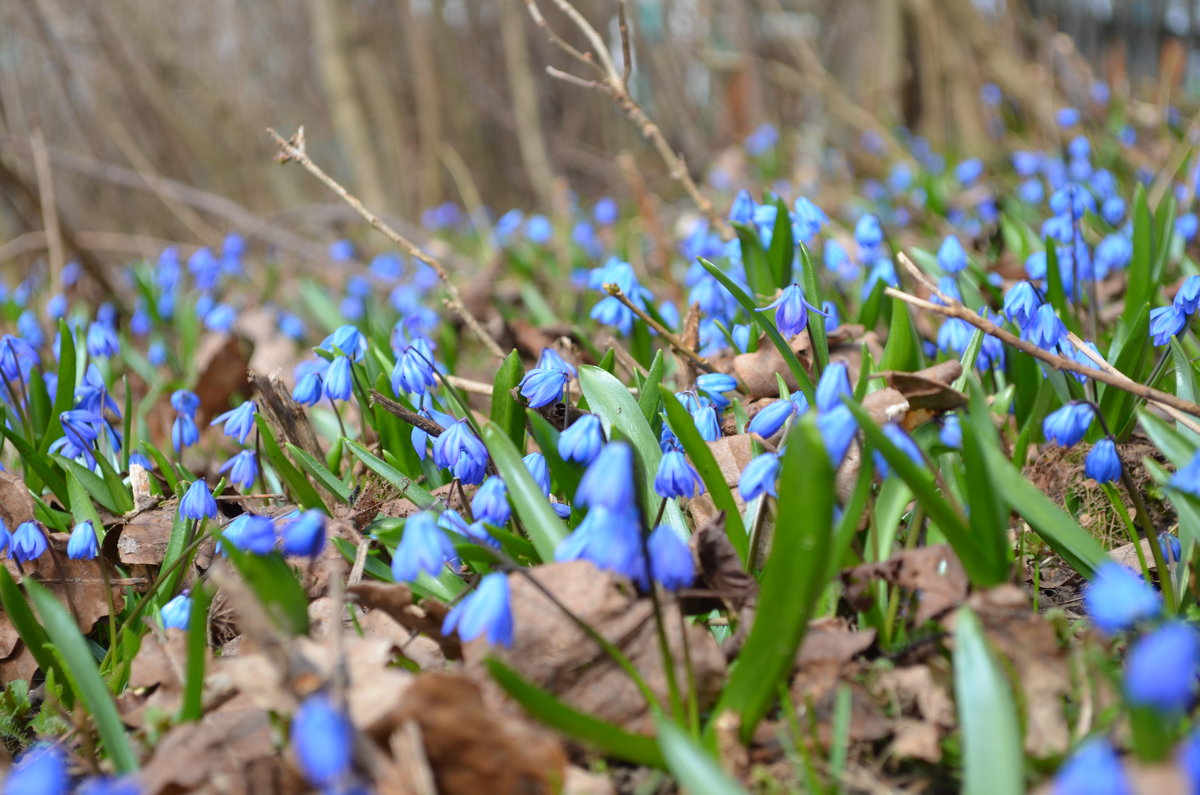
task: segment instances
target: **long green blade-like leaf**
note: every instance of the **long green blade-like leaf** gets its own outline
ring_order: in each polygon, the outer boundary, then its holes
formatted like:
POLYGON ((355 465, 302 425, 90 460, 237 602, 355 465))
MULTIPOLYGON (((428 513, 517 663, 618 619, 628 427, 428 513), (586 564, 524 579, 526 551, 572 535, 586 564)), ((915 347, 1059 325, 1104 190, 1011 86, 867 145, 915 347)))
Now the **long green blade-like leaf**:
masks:
POLYGON ((1010 685, 988 646, 981 624, 973 612, 964 605, 956 613, 954 664, 955 692, 964 753, 964 792, 968 795, 1018 795, 1025 792, 1023 747, 1016 705, 1010 685))
POLYGON ((494 379, 490 411, 490 418, 493 423, 503 430, 513 444, 519 451, 523 449, 525 434, 525 410, 511 394, 512 389, 518 385, 522 378, 522 368, 519 356, 514 349, 501 364, 494 379))
POLYGON ((304 475, 283 453, 278 444, 274 433, 266 419, 263 415, 257 413, 254 417, 259 433, 263 451, 282 480, 290 491, 292 496, 303 509, 318 508, 329 514, 328 509, 320 495, 304 475))
POLYGON ((810 404, 815 404, 815 386, 794 352, 782 336, 773 322, 762 314, 752 299, 726 274, 711 262, 702 258, 697 258, 701 264, 737 301, 748 314, 752 321, 768 336, 779 352, 793 377, 810 404))
POLYGON ((205 625, 209 609, 214 593, 209 587, 193 588, 191 608, 189 618, 189 627, 198 629, 188 632, 184 690, 184 694, 179 716, 181 721, 198 721, 203 714, 202 701, 207 651, 207 632, 199 630, 205 625))
POLYGON ((669 770, 683 791, 693 795, 735 795, 746 792, 737 781, 731 778, 709 754, 684 730, 664 716, 658 714, 655 721, 659 745, 669 770))
POLYGON ((373 454, 359 443, 352 440, 345 440, 346 448, 375 473, 390 483, 398 490, 400 495, 406 497, 423 509, 427 509, 435 502, 435 498, 427 491, 387 462, 373 454))
MULTIPOLYGON (((662 454, 658 441, 627 388, 613 376, 595 367, 581 366, 579 370, 580 383, 591 408, 600 417, 607 438, 612 440, 614 428, 631 443, 643 469, 644 483, 640 491, 643 496, 642 510, 648 518, 656 515, 659 500, 653 489, 653 482, 660 465, 662 454)), ((675 501, 668 501, 663 519, 682 539, 688 537, 691 531, 675 501)))
POLYGON ((739 240, 748 286, 759 297, 768 297, 775 292, 774 279, 765 249, 755 227, 736 222, 732 224, 739 240))
POLYGON ((498 684, 531 715, 543 723, 585 744, 597 749, 606 755, 636 764, 654 767, 664 767, 663 757, 654 738, 631 733, 573 708, 532 684, 494 657, 486 660, 488 671, 498 684))
POLYGON ((1136 189, 1132 211, 1133 231, 1132 237, 1133 249, 1133 257, 1129 266, 1123 318, 1127 325, 1131 324, 1137 313, 1150 302, 1156 284, 1152 281, 1153 261, 1153 223, 1147 202, 1144 185, 1139 184, 1136 189))
POLYGON ((69 613, 48 590, 35 581, 27 579, 24 586, 39 615, 46 632, 62 660, 68 680, 94 720, 101 741, 117 773, 131 773, 137 769, 137 761, 129 742, 114 701, 98 671, 96 664, 75 621, 69 613))
POLYGON ((554 549, 568 534, 567 528, 554 512, 546 496, 528 471, 519 452, 501 428, 490 423, 483 428, 483 440, 498 470, 502 475, 517 516, 543 562, 554 561, 554 549))
POLYGON ((317 460, 305 450, 289 442, 287 446, 287 451, 301 468, 342 501, 347 503, 351 502, 351 489, 327 468, 324 463, 317 460))
POLYGON ((701 477, 716 508, 725 512, 725 528, 730 542, 744 565, 747 559, 749 541, 734 497, 709 446, 700 435, 691 416, 673 393, 665 387, 660 386, 661 396, 666 409, 668 420, 673 431, 701 477))
POLYGON ((222 544, 224 554, 229 558, 266 609, 268 613, 283 630, 294 636, 306 634, 308 630, 308 599, 294 572, 280 554, 259 555, 243 552, 227 541, 222 544))
POLYGON ((834 471, 812 416, 806 416, 791 430, 781 465, 777 519, 770 552, 763 576, 759 610, 723 694, 714 712, 714 717, 731 710, 741 716, 741 739, 749 741, 757 724, 773 704, 780 687, 790 673, 809 620, 827 584, 828 561, 833 533, 834 471))
POLYGON ((656 352, 646 377, 642 382, 638 399, 638 404, 647 423, 653 428, 660 404, 659 387, 661 383, 665 368, 663 355, 661 350, 656 352))
MULTIPOLYGON (((806 245, 802 241, 798 247, 802 270, 803 288, 806 298, 814 305, 821 306, 822 296, 817 270, 806 245)), ((823 372, 829 361, 827 332, 825 327, 826 317, 811 312, 808 319, 808 327, 816 360, 818 372, 823 372)))
MULTIPOLYGON (((65 673, 49 650, 49 641, 43 628, 37 621, 25 598, 6 567, 0 566, 0 603, 13 626, 43 673, 48 673, 53 669, 57 669, 60 677, 65 673)), ((73 702, 75 694, 68 692, 68 708, 73 702)))
MULTIPOLYGON (((793 231, 790 211, 785 202, 777 196, 771 199, 777 210, 767 257, 775 288, 782 289, 791 284, 793 280, 795 253, 796 246, 793 231)), ((815 296, 809 299, 815 300, 815 296)))

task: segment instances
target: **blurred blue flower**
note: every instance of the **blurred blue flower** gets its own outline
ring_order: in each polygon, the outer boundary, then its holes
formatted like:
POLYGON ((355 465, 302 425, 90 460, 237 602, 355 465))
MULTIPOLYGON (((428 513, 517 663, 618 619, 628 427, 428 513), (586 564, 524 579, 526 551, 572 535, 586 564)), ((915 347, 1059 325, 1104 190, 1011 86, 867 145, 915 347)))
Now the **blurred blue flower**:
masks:
POLYGON ((325 395, 331 400, 348 400, 353 393, 353 385, 352 362, 349 357, 337 354, 331 363, 324 377, 325 395))
POLYGON ((1098 628, 1105 633, 1114 634, 1130 628, 1139 621, 1156 617, 1162 609, 1162 599, 1158 592, 1131 570, 1115 562, 1105 561, 1096 570, 1095 575, 1083 590, 1084 607, 1089 616, 1098 628))
POLYGON ((750 460, 744 469, 740 477, 738 486, 740 494, 744 500, 749 501, 764 493, 777 497, 776 482, 780 465, 779 454, 769 452, 761 454, 750 460))
POLYGON ((1128 700, 1133 705, 1151 707, 1165 713, 1180 713, 1189 708, 1194 699, 1197 674, 1200 669, 1200 635, 1192 625, 1179 621, 1170 621, 1138 639, 1128 651, 1124 680, 1125 690, 1128 700))
POLYGON ((750 421, 746 428, 747 432, 758 435, 767 440, 776 434, 796 411, 796 405, 790 400, 777 400, 762 408, 750 421))
POLYGON ((1121 762, 1110 742, 1104 737, 1095 737, 1086 741, 1074 751, 1057 773, 1052 785, 1052 795, 1133 795, 1133 790, 1129 785, 1121 762))
POLYGON ((423 571, 432 576, 437 576, 445 563, 457 556, 452 544, 439 527, 432 513, 424 511, 407 518, 404 524, 402 537, 392 557, 392 572, 396 582, 412 582, 423 571))
POLYGON ((627 442, 613 441, 604 445, 584 473, 575 494, 575 506, 591 508, 602 506, 618 512, 630 509, 635 505, 633 450, 627 442))
POLYGON ((550 220, 545 216, 540 214, 536 214, 529 217, 526 225, 525 234, 528 240, 536 244, 543 245, 547 243, 552 239, 554 230, 550 220))
POLYGON ((1115 226, 1123 219, 1126 209, 1125 200, 1118 196, 1111 196, 1102 203, 1100 213, 1103 219, 1109 224, 1115 226))
POLYGON ((211 250, 205 246, 196 250, 189 258, 187 264, 188 270, 192 274, 196 288, 202 292, 212 290, 217 284, 220 274, 220 266, 219 262, 211 250))
POLYGON ((1056 113, 1056 119, 1059 126, 1066 128, 1071 127, 1079 123, 1081 118, 1080 112, 1075 108, 1072 107, 1060 108, 1056 113))
POLYGON ((847 406, 841 405, 828 411, 818 413, 817 425, 832 463, 835 467, 839 466, 846 455, 857 432, 857 423, 853 414, 847 406))
POLYGON ((82 559, 87 560, 94 559, 98 553, 98 540, 92 521, 86 520, 75 525, 70 535, 67 548, 67 554, 69 559, 82 559))
POLYGON ((1028 281, 1022 280, 1011 287, 1005 295, 1003 303, 1003 312, 1006 317, 1022 329, 1032 321, 1041 302, 1035 287, 1028 281))
POLYGON ((1169 480, 1168 485, 1176 489, 1200 498, 1200 451, 1186 465, 1175 472, 1169 480))
POLYGON ((1121 476, 1122 464, 1113 441, 1108 437, 1097 442, 1088 453, 1085 460, 1085 475, 1101 483, 1116 481, 1121 476))
POLYGON ((1168 532, 1160 532, 1158 535, 1159 544, 1165 561, 1169 564, 1181 561, 1182 546, 1179 537, 1168 532))
POLYGON ((1045 350, 1051 350, 1063 340, 1067 334, 1065 326, 1058 317, 1052 305, 1047 303, 1038 307, 1031 322, 1021 330, 1023 338, 1045 350))
POLYGON ((467 485, 482 483, 488 458, 487 450, 481 441, 473 434, 466 420, 459 420, 452 423, 436 439, 433 446, 433 460, 438 467, 450 469, 453 475, 467 485))
POLYGON ((324 385, 321 375, 315 371, 309 371, 300 377, 292 394, 293 399, 301 405, 313 406, 322 399, 324 392, 324 385))
MULTIPOLYGON (((277 540, 274 521, 268 517, 246 512, 233 519, 222 531, 225 541, 240 551, 265 556, 273 551, 277 540)), ((225 554, 222 543, 217 544, 218 553, 225 554)))
POLYGON ((476 520, 485 522, 502 528, 508 521, 511 516, 511 509, 508 502, 506 485, 498 475, 488 476, 472 497, 471 506, 472 514, 476 520))
POLYGON ((101 775, 85 779, 75 791, 75 795, 142 795, 141 785, 133 775, 118 777, 105 776, 101 775))
POLYGON ((596 414, 586 414, 573 423, 559 435, 557 446, 559 455, 566 461, 575 461, 589 465, 599 452, 604 442, 601 421, 596 414))
POLYGON ((1044 198, 1044 188, 1042 182, 1036 178, 1030 178, 1021 182, 1017 188, 1017 196, 1023 202, 1036 205, 1041 203, 1044 198))
POLYGON ((1095 411, 1091 404, 1083 402, 1071 402, 1047 415, 1043 422, 1043 431, 1047 441, 1066 447, 1071 447, 1083 438, 1095 417, 1095 411))
POLYGON ((447 614, 442 629, 444 636, 456 631, 462 641, 469 641, 485 634, 489 644, 511 647, 513 640, 513 619, 511 610, 509 585, 506 575, 500 572, 492 572, 483 577, 474 591, 469 594, 447 614))
POLYGON ((593 218, 598 225, 605 226, 609 226, 615 223, 618 218, 619 208, 616 201, 609 197, 603 197, 597 201, 593 211, 593 218))
POLYGON ((818 382, 815 395, 817 410, 822 413, 842 405, 842 397, 853 397, 853 392, 848 375, 847 363, 840 361, 830 363, 822 374, 818 382))
POLYGON ((281 549, 286 556, 316 558, 322 552, 326 538, 326 516, 318 510, 310 509, 285 521, 281 529, 281 549))
POLYGON ((625 507, 611 508, 606 505, 596 505, 590 508, 585 518, 568 537, 557 545, 554 555, 556 561, 589 560, 599 568, 616 572, 640 583, 645 581, 645 562, 642 555, 640 521, 637 510, 630 503, 625 507))
POLYGON ((179 414, 172 423, 172 440, 174 448, 178 453, 187 447, 197 443, 199 439, 199 431, 194 419, 189 415, 179 414))
POLYGON ((695 577, 694 561, 688 544, 682 539, 667 525, 659 525, 650 535, 647 541, 650 561, 650 575, 668 591, 676 591, 691 585, 695 577))
POLYGON ((1182 332, 1188 321, 1187 315, 1177 306, 1173 304, 1165 307, 1157 307, 1151 310, 1149 331, 1156 346, 1162 346, 1168 344, 1172 338, 1182 332))
POLYGON ((5 779, 3 789, 3 795, 68 795, 70 781, 68 774, 66 757, 62 749, 56 744, 39 742, 20 754, 5 779))
POLYGON ((948 273, 957 273, 966 269, 968 263, 966 251, 956 235, 947 235, 938 249, 937 258, 940 267, 948 273))
POLYGON ((977 158, 972 158, 960 162, 954 169, 955 178, 964 186, 968 186, 976 182, 983 173, 984 167, 982 161, 977 158))
POLYGON ((855 239, 865 258, 868 252, 873 252, 883 243, 883 230, 877 216, 870 214, 864 214, 857 222, 855 228, 855 239))
POLYGON ((794 218, 793 229, 796 239, 807 244, 813 240, 816 236, 829 221, 828 217, 822 209, 805 197, 798 197, 793 204, 794 218))
POLYGON ((962 436, 961 421, 958 414, 948 414, 944 416, 939 434, 939 441, 947 447, 955 449, 960 449, 962 444, 962 436))
POLYGON ((192 603, 192 599, 186 591, 174 597, 161 607, 161 618, 164 629, 173 628, 184 630, 188 630, 192 603))
POLYGON ((752 157, 760 157, 774 147, 779 137, 778 129, 771 123, 762 123, 745 138, 744 144, 747 151, 752 157))
POLYGON ((328 248, 328 255, 331 260, 335 262, 346 262, 354 259, 355 254, 354 245, 350 240, 344 239, 340 239, 331 243, 328 248))
POLYGON ((257 479, 258 473, 257 461, 255 451, 251 449, 244 449, 232 457, 219 468, 220 473, 230 472, 228 479, 230 483, 244 490, 250 490, 257 479))
POLYGON ((116 355, 120 349, 119 341, 115 332, 109 325, 98 322, 94 322, 89 325, 86 337, 86 348, 89 355, 93 357, 106 357, 116 355))
POLYGON ((362 362, 367 349, 367 340, 355 326, 347 324, 339 327, 321 342, 318 348, 327 352, 335 354, 340 353, 350 357, 356 362, 362 362))
POLYGON ((325 693, 319 692, 309 696, 303 701, 292 719, 290 730, 290 739, 297 759, 309 781, 317 787, 329 792, 342 791, 335 786, 349 773, 352 761, 353 727, 349 719, 332 701, 325 693))
POLYGON ((437 385, 437 379, 434 368, 434 359, 429 341, 422 337, 415 337, 401 352, 392 371, 391 382, 394 393, 399 396, 404 392, 422 394, 437 385))
POLYGON ((521 396, 527 399, 529 407, 537 408, 561 401, 565 387, 570 377, 568 373, 560 369, 531 369, 522 379, 519 385, 521 396))
MULTIPOLYGON (((919 466, 924 466, 924 459, 920 449, 909 435, 896 422, 887 422, 881 428, 890 441, 919 466)), ((891 470, 887 461, 879 451, 875 450, 872 455, 875 467, 881 478, 887 478, 891 470)))
POLYGON ((242 403, 238 406, 219 415, 210 422, 210 427, 224 423, 223 431, 226 435, 237 440, 240 444, 244 444, 247 437, 255 425, 255 415, 258 408, 253 400, 242 403))
POLYGON ((44 530, 37 521, 28 521, 20 523, 11 538, 9 555, 20 564, 39 558, 47 549, 47 541, 44 530))
POLYGON ((705 488, 698 474, 681 451, 672 449, 664 453, 654 481, 655 493, 664 498, 682 497, 687 498, 695 497, 704 492, 705 488))
POLYGON ((545 495, 549 495, 551 488, 551 479, 546 458, 540 453, 535 452, 525 455, 522 460, 527 470, 530 474, 534 481, 540 488, 545 495))
POLYGON ((731 206, 728 217, 729 221, 735 223, 750 224, 753 220, 753 215, 756 204, 749 191, 742 189, 737 194, 731 206))
POLYGON ((722 432, 716 409, 711 405, 701 405, 691 414, 702 439, 707 442, 714 442, 721 438, 722 432))
POLYGON ((1192 241, 1196 236, 1198 229, 1200 229, 1200 220, 1195 213, 1186 213, 1178 217, 1175 222, 1175 232, 1187 242, 1192 241))
POLYGON ((218 511, 217 503, 208 488, 205 480, 201 478, 193 482, 179 502, 179 514, 182 518, 196 520, 204 518, 216 518, 218 511))

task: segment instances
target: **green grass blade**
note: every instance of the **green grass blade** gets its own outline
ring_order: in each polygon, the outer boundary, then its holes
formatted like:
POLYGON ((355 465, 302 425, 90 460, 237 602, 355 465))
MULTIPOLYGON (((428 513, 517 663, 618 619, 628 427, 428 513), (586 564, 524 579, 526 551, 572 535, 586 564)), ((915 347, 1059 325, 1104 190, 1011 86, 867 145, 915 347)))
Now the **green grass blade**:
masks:
POLYGON ((227 542, 223 542, 223 550, 259 599, 266 611, 282 629, 294 636, 306 634, 308 630, 308 598, 292 569, 280 554, 261 555, 243 552, 227 542))
POLYGON ((546 725, 609 756, 635 764, 662 768, 665 762, 655 738, 634 734, 575 709, 537 687, 495 658, 488 658, 486 665, 493 679, 532 716, 546 725))
POLYGON ((300 470, 284 455, 277 442, 273 431, 263 414, 255 414, 254 418, 259 432, 264 453, 291 493, 292 498, 304 509, 317 508, 329 513, 328 509, 320 495, 300 470))
POLYGON ((958 609, 955 626, 954 677, 956 699, 963 746, 964 768, 963 792, 969 795, 1018 795, 1025 792, 1023 747, 1018 714, 1011 686, 989 647, 979 620, 971 610, 965 606, 958 609))
POLYGON ((660 714, 655 721, 659 745, 668 769, 682 790, 692 795, 735 795, 746 792, 739 783, 727 774, 720 766, 688 732, 660 714))
MULTIPOLYGON (((803 290, 806 298, 815 306, 821 306, 822 296, 817 268, 806 245, 802 241, 798 247, 802 270, 803 290)), ((828 340, 825 326, 826 317, 811 312, 808 318, 808 327, 816 360, 818 371, 822 373, 829 363, 828 340)))
POLYGON ((796 242, 794 238, 790 210, 780 197, 774 197, 771 202, 776 206, 777 212, 772 229, 771 242, 766 255, 773 279, 773 286, 782 290, 793 282, 793 278, 796 242))
POLYGON ((833 531, 834 473, 813 416, 804 417, 790 432, 781 466, 776 527, 763 576, 759 610, 722 696, 712 715, 716 716, 731 710, 741 716, 741 738, 748 742, 756 726, 769 709, 790 672, 810 618, 826 586, 833 531))
POLYGON ((515 447, 519 450, 523 450, 525 438, 525 408, 512 396, 512 389, 518 385, 523 376, 523 370, 518 353, 514 349, 501 364, 494 379, 490 410, 490 419, 495 425, 503 430, 515 447))
POLYGON ((287 443, 287 451, 301 468, 342 501, 347 503, 351 501, 352 490, 342 480, 335 475, 321 462, 316 460, 311 454, 291 443, 287 443))
POLYGON ((674 394, 667 387, 660 386, 661 396, 671 428, 699 474, 716 508, 725 512, 725 524, 727 536, 743 564, 747 561, 749 540, 734 497, 709 446, 700 435, 690 414, 674 394))
POLYGON ((432 495, 395 467, 370 452, 358 442, 353 440, 345 440, 346 448, 376 474, 394 486, 398 491, 400 496, 406 497, 423 509, 429 508, 435 501, 432 495))
POLYGON ((497 468, 502 475, 516 513, 542 561, 547 562, 554 561, 554 549, 568 534, 567 528, 555 513, 547 498, 526 467, 519 452, 502 428, 490 423, 483 428, 483 440, 497 468))
POLYGON ((191 595, 192 601, 188 626, 195 629, 187 634, 187 650, 183 699, 179 716, 180 721, 198 721, 203 713, 202 705, 207 647, 207 632, 201 629, 206 626, 209 607, 214 595, 213 591, 206 587, 194 588, 191 595))
POLYGON ((638 400, 638 404, 647 423, 653 429, 659 410, 660 404, 659 387, 663 377, 665 366, 662 351, 657 351, 646 376, 641 385, 638 400))
POLYGON ((137 762, 112 696, 100 675, 95 661, 72 616, 48 590, 36 582, 28 579, 24 583, 25 589, 35 607, 47 634, 61 658, 67 679, 94 720, 102 744, 117 773, 130 773, 136 770, 137 762))
POLYGON ((775 292, 774 279, 766 251, 755 228, 745 224, 734 222, 733 226, 741 246, 742 258, 749 288, 759 297, 769 297, 775 292))
MULTIPOLYGON (((49 650, 49 640, 42 626, 36 619, 27 601, 6 567, 0 565, 0 603, 13 626, 43 673, 48 673, 56 669, 61 680, 65 681, 64 677, 65 673, 49 650)), ((66 706, 72 706, 74 693, 68 692, 69 702, 66 706)))

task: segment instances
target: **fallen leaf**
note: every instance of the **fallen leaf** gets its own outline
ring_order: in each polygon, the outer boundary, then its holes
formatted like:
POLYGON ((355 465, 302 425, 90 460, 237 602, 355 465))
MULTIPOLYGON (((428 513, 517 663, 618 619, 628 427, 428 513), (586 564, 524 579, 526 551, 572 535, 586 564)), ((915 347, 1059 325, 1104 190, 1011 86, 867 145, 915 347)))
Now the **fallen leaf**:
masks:
POLYGON ((969 582, 962 564, 948 545, 935 545, 899 551, 885 562, 858 565, 842 574, 846 599, 854 609, 867 610, 873 603, 875 597, 869 585, 878 578, 918 593, 918 604, 913 623, 919 625, 930 619, 937 618, 963 603, 967 597, 969 582))
POLYGON ((389 584, 370 582, 364 582, 347 587, 348 597, 359 605, 379 611, 389 616, 398 624, 413 632, 420 632, 436 642, 447 659, 462 659, 462 647, 456 635, 446 637, 441 632, 441 627, 449 610, 445 605, 435 600, 422 600, 416 603, 410 588, 404 584, 389 584))
POLYGON ((686 614, 694 615, 729 606, 734 612, 738 611, 758 594, 758 582, 743 569, 741 561, 727 536, 723 514, 718 513, 714 518, 697 527, 688 541, 697 562, 697 581, 703 588, 685 589, 681 594, 681 606, 686 614))

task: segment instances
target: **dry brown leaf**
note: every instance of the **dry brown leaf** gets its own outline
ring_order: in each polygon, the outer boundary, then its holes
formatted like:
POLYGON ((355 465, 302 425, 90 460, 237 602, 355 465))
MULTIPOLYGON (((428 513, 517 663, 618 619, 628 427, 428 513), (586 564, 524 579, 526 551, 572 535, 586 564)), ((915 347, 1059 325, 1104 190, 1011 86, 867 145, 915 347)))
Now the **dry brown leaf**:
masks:
MULTIPOLYGON (((735 434, 724 436, 708 445, 715 458, 723 478, 732 489, 735 502, 740 512, 745 510, 745 503, 736 487, 746 465, 752 458, 752 437, 748 434, 735 434)), ((718 512, 709 494, 706 492, 688 501, 687 506, 697 525, 714 519, 718 512)))
POLYGON ((131 665, 128 687, 117 699, 123 722, 130 727, 140 728, 149 712, 156 710, 163 714, 175 714, 180 707, 186 670, 187 644, 187 633, 177 629, 168 629, 161 635, 156 632, 148 632, 142 640, 140 648, 131 665))
POLYGON ((890 731, 889 723, 870 694, 855 678, 859 666, 847 665, 843 660, 813 660, 801 668, 793 679, 790 690, 793 701, 803 720, 815 722, 818 742, 824 747, 829 747, 833 739, 833 726, 839 687, 846 687, 851 695, 849 738, 850 742, 874 742, 887 736, 890 731))
POLYGON ((890 755, 906 759, 919 759, 936 764, 942 760, 941 735, 936 726, 924 721, 907 718, 900 718, 893 721, 894 738, 888 749, 890 755))
POLYGON ((723 513, 718 513, 715 518, 697 527, 688 541, 697 564, 697 583, 704 588, 687 589, 681 595, 681 604, 685 613, 692 615, 723 608, 727 605, 735 611, 739 610, 757 595, 758 583, 742 566, 741 560, 727 536, 723 513))
POLYGON ((874 598, 869 586, 874 580, 879 579, 918 592, 918 606, 914 619, 917 625, 942 615, 966 601, 969 584, 964 568, 950 547, 944 544, 900 551, 883 563, 862 564, 842 573, 842 577, 846 590, 846 600, 857 609, 868 609, 874 598))
POLYGON ((864 652, 874 644, 877 634, 874 629, 857 630, 852 628, 845 619, 837 617, 825 617, 810 622, 800 649, 797 655, 797 665, 801 667, 818 662, 827 661, 845 663, 864 652))
MULTIPOLYGON (((170 539, 177 510, 177 500, 173 499, 160 506, 144 511, 131 518, 128 522, 114 526, 111 531, 115 540, 115 553, 119 561, 124 564, 161 565, 170 539)), ((106 536, 106 553, 112 542, 106 536)))
POLYGON ((423 600, 415 603, 411 590, 405 584, 387 584, 371 582, 364 582, 347 587, 348 597, 356 603, 388 615, 397 623, 411 631, 423 633, 438 644, 447 659, 462 659, 461 645, 456 636, 446 637, 440 631, 448 610, 445 605, 434 600, 423 600))
POLYGON ((20 477, 8 472, 0 472, 0 519, 10 531, 15 530, 21 523, 34 520, 34 502, 28 488, 20 477))
POLYGON ((557 792, 565 779, 566 757, 558 740, 550 733, 512 715, 498 715, 487 708, 478 685, 460 674, 429 673, 416 678, 405 694, 398 716, 399 724, 410 721, 419 725, 425 753, 437 783, 437 791, 443 795, 475 795, 483 792, 545 794, 557 792))
MULTIPOLYGON (((654 719, 641 695, 625 673, 583 631, 526 578, 533 577, 573 613, 622 650, 642 674, 651 690, 664 700, 668 690, 649 600, 638 598, 624 579, 596 568, 586 560, 540 566, 525 573, 509 574, 515 641, 510 649, 491 649, 482 638, 463 645, 467 670, 483 682, 487 677, 482 661, 493 653, 533 684, 548 690, 576 708, 634 731, 652 732, 654 719)), ((711 634, 700 627, 688 626, 688 641, 701 709, 711 705, 725 679, 725 659, 711 634)), ((681 649, 681 624, 676 604, 665 606, 665 625, 671 648, 681 649)), ((682 654, 675 654, 679 681, 685 681, 682 654)))
POLYGON ((239 394, 249 396, 249 360, 251 344, 238 336, 227 334, 208 334, 200 341, 195 356, 197 369, 200 373, 195 390, 200 402, 197 420, 201 427, 207 426, 213 417, 229 409, 232 397, 239 394))

